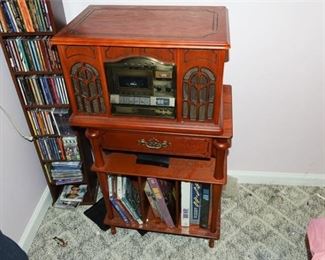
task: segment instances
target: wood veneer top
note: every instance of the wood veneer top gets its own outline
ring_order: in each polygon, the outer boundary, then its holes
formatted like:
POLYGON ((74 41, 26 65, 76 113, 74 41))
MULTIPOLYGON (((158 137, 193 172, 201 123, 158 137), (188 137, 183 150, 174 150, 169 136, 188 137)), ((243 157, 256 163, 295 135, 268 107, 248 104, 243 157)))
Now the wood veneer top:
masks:
POLYGON ((227 10, 225 7, 171 6, 122 6, 90 5, 66 27, 57 34, 51 41, 55 44, 90 45, 154 47, 205 48, 217 48, 228 49, 230 45, 228 29, 227 10))

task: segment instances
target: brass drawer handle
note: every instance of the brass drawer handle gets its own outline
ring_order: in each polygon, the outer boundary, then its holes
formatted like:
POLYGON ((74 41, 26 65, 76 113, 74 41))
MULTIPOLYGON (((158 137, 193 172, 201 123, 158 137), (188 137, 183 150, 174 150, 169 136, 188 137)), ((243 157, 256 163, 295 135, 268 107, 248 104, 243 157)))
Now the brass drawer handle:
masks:
POLYGON ((155 138, 152 138, 147 141, 144 139, 142 139, 138 140, 138 144, 143 145, 150 149, 156 149, 156 150, 168 147, 170 144, 169 142, 165 140, 163 141, 159 141, 159 140, 155 138))

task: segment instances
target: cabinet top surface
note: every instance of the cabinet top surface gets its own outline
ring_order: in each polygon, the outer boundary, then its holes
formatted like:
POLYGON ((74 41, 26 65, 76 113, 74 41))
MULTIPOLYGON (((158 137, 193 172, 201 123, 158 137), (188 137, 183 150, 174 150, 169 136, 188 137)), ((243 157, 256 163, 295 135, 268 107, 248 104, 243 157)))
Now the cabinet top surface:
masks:
POLYGON ((225 7, 220 7, 178 6, 120 6, 92 5, 89 6, 53 38, 52 43, 57 44, 92 45, 139 46, 165 47, 196 48, 217 48, 228 49, 230 45, 228 29, 227 10, 225 7))

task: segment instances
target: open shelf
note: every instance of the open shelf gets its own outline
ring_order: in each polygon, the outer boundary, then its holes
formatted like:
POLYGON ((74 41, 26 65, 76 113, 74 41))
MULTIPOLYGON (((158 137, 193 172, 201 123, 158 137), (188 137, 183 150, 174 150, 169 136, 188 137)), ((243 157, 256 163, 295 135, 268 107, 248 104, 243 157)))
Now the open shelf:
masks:
POLYGON ((198 237, 210 239, 219 239, 220 235, 218 231, 213 233, 208 229, 202 228, 197 225, 192 225, 189 227, 184 227, 178 226, 174 228, 168 227, 164 222, 159 219, 152 220, 144 223, 145 224, 140 225, 133 222, 131 224, 127 224, 120 218, 115 211, 114 218, 110 219, 106 214, 104 221, 105 224, 116 227, 132 229, 163 233, 188 236, 194 237, 198 237))
POLYGON ((105 166, 101 167, 92 166, 92 170, 96 172, 130 176, 151 177, 172 180, 177 180, 195 182, 215 184, 224 184, 226 179, 215 179, 213 175, 215 167, 215 158, 211 158, 208 160, 190 158, 192 159, 170 157, 170 164, 168 168, 159 166, 140 164, 136 163, 136 154, 119 153, 115 152, 104 156, 105 166))

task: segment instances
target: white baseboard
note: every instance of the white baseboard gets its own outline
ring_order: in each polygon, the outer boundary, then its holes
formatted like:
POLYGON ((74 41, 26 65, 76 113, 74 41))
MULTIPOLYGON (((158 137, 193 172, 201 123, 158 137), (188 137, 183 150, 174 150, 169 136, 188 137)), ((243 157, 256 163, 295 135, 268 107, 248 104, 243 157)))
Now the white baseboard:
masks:
POLYGON ((41 223, 46 213, 48 208, 52 205, 52 200, 50 192, 48 187, 46 187, 39 201, 36 206, 32 215, 24 230, 24 231, 18 243, 21 248, 27 253, 29 249, 41 223))
POLYGON ((307 186, 325 186, 325 173, 298 173, 276 172, 252 171, 228 171, 228 175, 237 178, 239 183, 257 184, 278 185, 286 185, 307 186))

